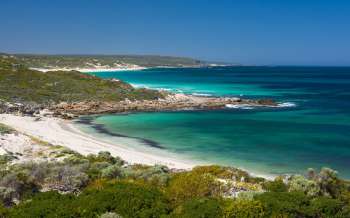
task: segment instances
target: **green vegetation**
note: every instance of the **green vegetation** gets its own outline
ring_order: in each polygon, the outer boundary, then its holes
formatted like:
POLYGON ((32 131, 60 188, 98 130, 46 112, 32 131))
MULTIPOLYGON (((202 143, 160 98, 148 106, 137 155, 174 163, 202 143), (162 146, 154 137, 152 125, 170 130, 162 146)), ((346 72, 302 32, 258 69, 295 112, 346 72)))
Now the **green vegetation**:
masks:
POLYGON ((0 135, 3 134, 7 134, 13 132, 13 129, 12 128, 5 125, 1 123, 0 124, 0 135))
POLYGON ((0 169, 0 217, 93 217, 122 217, 203 218, 244 218, 255 217, 259 218, 276 217, 300 217, 313 218, 334 217, 345 218, 350 216, 350 183, 338 178, 335 171, 325 168, 318 173, 314 171, 306 176, 279 177, 274 181, 266 181, 261 178, 252 177, 244 171, 232 167, 210 166, 201 166, 185 172, 174 172, 163 166, 128 165, 120 158, 111 156, 108 152, 101 152, 96 155, 84 156, 66 149, 60 149, 67 157, 61 162, 52 162, 8 164, 0 169), (238 191, 247 195, 235 195, 233 191, 238 191))
POLYGON ((72 71, 70 72, 61 71, 53 73, 44 73, 28 69, 19 63, 17 59, 3 54, 0 58, 0 93, 1 99, 12 102, 24 102, 47 103, 71 102, 92 101, 120 101, 127 98, 131 100, 140 100, 147 99, 149 100, 162 97, 162 94, 157 91, 142 89, 135 89, 130 85, 121 81, 115 81, 101 79, 93 76, 72 71))
POLYGON ((180 57, 161 56, 151 55, 15 55, 19 60, 20 62, 28 67, 44 68, 53 67, 64 68, 62 67, 73 68, 90 68, 95 65, 114 67, 118 64, 132 64, 147 67, 167 66, 167 67, 198 66, 203 64, 201 61, 190 58, 180 57))

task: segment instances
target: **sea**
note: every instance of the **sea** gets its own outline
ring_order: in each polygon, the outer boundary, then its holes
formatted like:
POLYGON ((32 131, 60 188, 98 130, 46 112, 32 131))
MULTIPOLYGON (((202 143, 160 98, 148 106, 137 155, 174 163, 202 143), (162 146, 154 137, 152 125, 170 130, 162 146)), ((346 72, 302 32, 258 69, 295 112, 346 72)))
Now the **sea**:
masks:
POLYGON ((254 99, 267 98, 275 100, 279 103, 279 107, 253 107, 247 106, 237 107, 229 104, 225 109, 217 110, 130 113, 126 114, 110 114, 88 117, 89 122, 77 122, 76 125, 82 130, 97 137, 106 138, 127 144, 136 149, 152 152, 163 150, 181 158, 204 164, 218 164, 241 168, 258 175, 303 174, 310 168, 318 170, 324 167, 329 167, 338 171, 339 175, 344 178, 350 179, 350 67, 275 67, 236 66, 232 67, 186 68, 155 68, 138 71, 104 72, 90 73, 100 78, 116 78, 127 82, 138 88, 148 88, 204 96, 231 96, 254 99))

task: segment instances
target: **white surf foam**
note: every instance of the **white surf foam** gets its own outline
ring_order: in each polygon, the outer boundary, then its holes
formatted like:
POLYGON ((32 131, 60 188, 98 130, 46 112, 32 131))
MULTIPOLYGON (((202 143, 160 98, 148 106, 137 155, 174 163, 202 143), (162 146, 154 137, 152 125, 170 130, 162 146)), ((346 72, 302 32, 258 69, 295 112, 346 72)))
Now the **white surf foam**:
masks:
POLYGON ((251 106, 249 105, 239 104, 241 105, 230 104, 226 104, 225 106, 226 108, 237 109, 255 109, 251 106))
POLYGON ((213 96, 211 94, 201 93, 192 93, 192 95, 197 96, 202 96, 206 97, 213 96))
POLYGON ((280 103, 279 102, 278 107, 296 107, 296 104, 292 102, 282 102, 284 103, 280 103))

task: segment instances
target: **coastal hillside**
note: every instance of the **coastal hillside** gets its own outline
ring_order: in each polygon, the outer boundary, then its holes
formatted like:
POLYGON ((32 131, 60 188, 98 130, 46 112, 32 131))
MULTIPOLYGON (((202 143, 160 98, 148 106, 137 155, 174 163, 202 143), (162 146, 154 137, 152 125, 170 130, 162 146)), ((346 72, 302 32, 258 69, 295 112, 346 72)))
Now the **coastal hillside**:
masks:
POLYGON ((206 63, 195 59, 183 57, 160 56, 152 55, 23 55, 19 54, 14 56, 18 57, 18 61, 28 67, 33 68, 97 68, 95 67, 113 68, 117 67, 135 65, 143 67, 156 67, 160 66, 169 67, 197 67, 206 63))
POLYGON ((0 55, 0 95, 2 100, 13 102, 23 102, 25 103, 32 102, 40 104, 47 104, 63 102, 101 101, 112 101, 116 102, 126 99, 135 100, 154 99, 163 96, 160 92, 151 90, 141 89, 136 89, 124 82, 117 80, 105 80, 89 75, 74 71, 58 71, 54 73, 44 73, 29 69, 24 65, 15 57, 7 55, 0 55))

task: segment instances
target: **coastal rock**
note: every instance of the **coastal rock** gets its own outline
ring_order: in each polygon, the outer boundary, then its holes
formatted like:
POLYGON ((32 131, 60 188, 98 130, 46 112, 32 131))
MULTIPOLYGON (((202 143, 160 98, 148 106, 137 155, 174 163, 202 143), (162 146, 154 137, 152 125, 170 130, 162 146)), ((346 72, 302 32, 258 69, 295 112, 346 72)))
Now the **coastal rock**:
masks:
POLYGON ((150 100, 138 100, 132 101, 128 99, 117 102, 93 101, 68 103, 64 102, 56 105, 50 108, 56 114, 60 114, 61 117, 68 118, 73 118, 73 115, 83 115, 107 113, 135 112, 136 111, 160 111, 183 110, 205 110, 225 108, 227 104, 234 105, 239 105, 241 104, 255 106, 273 106, 277 105, 274 101, 265 99, 266 100, 248 100, 235 97, 229 98, 199 96, 180 94, 168 94, 165 98, 150 100), (71 114, 68 116, 63 114, 71 114))
POLYGON ((261 99, 257 100, 257 103, 263 105, 273 106, 277 106, 277 103, 271 99, 261 99))

